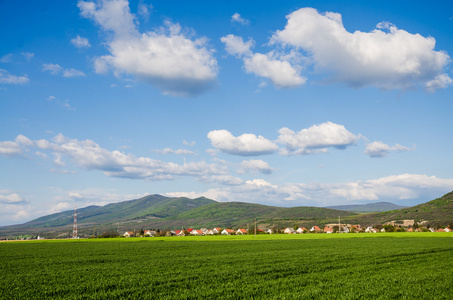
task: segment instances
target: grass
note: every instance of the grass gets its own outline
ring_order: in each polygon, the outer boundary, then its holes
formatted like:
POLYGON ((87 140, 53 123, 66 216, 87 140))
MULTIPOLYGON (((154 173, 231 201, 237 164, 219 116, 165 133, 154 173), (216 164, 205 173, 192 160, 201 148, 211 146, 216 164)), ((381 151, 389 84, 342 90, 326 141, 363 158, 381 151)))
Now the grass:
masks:
POLYGON ((148 238, 10 242, 0 243, 0 255, 2 259, 0 267, 0 292, 2 299, 137 299, 303 299, 449 299, 453 293, 453 233, 386 233, 382 234, 345 234, 277 235, 235 236, 148 238))

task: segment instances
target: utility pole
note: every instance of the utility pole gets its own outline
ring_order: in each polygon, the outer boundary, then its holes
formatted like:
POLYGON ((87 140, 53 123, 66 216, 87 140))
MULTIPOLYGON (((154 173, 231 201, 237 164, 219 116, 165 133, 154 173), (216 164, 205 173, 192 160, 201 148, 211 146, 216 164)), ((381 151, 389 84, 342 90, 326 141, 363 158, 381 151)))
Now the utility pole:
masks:
POLYGON ((95 238, 95 225, 93 225, 93 238, 95 238))
POLYGON ((340 215, 339 218, 339 229, 338 230, 340 234, 341 232, 341 226, 340 215))
POLYGON ((77 206, 75 206, 74 216, 73 233, 73 239, 77 239, 78 238, 77 223, 77 210, 76 212, 77 206))
POLYGON ((256 238, 256 217, 255 219, 255 227, 254 234, 256 238))

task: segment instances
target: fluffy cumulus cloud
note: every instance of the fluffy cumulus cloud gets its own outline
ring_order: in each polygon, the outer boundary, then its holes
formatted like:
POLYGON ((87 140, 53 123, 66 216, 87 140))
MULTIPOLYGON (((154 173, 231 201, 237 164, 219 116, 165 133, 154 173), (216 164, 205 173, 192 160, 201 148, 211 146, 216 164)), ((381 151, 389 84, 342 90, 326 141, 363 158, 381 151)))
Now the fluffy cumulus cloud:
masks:
POLYGON ((244 174, 250 172, 253 174, 261 173, 262 174, 271 174, 274 170, 270 167, 268 163, 262 160, 246 160, 240 163, 237 173, 238 172, 240 174, 244 174))
POLYGON ((27 83, 30 81, 27 75, 19 76, 13 75, 8 72, 8 71, 1 69, 0 70, 0 84, 13 84, 11 85, 23 84, 27 83))
POLYGON ((25 218, 29 217, 31 209, 30 206, 29 201, 22 196, 15 192, 7 190, 0 190, 0 225, 6 225, 10 224, 19 223, 25 218))
POLYGON ((111 70, 117 75, 124 74, 129 74, 160 89, 165 94, 170 94, 180 96, 189 96, 198 94, 214 86, 217 78, 217 62, 213 55, 211 50, 206 47, 206 38, 195 39, 183 33, 180 25, 166 20, 164 27, 149 32, 141 33, 136 29, 135 16, 130 12, 128 0, 103 1, 99 2, 79 1, 78 6, 81 11, 81 15, 94 21, 106 31, 113 33, 107 43, 110 54, 97 58, 95 62, 95 68, 98 73, 104 73, 111 70))
POLYGON ((306 82, 306 78, 300 75, 301 67, 295 63, 295 57, 292 55, 283 55, 278 52, 272 51, 265 54, 257 53, 253 53, 250 49, 254 46, 254 42, 251 38, 246 42, 244 42, 242 37, 240 37, 230 34, 221 38, 221 42, 225 44, 225 50, 230 54, 243 59, 244 66, 246 73, 251 73, 263 78, 270 80, 275 87, 280 88, 293 88, 302 85, 306 82))
MULTIPOLYGON (((83 140, 71 139, 59 134, 51 140, 31 140, 24 136, 20 135, 13 141, 6 141, 0 142, 0 154, 7 157, 20 155, 30 148, 37 148, 40 152, 49 151, 54 158, 54 164, 58 167, 65 167, 70 162, 81 168, 89 170, 98 170, 104 172, 105 176, 137 179, 154 180, 168 180, 172 179, 176 176, 191 176, 203 180, 206 176, 226 174, 226 166, 219 164, 207 163, 203 161, 193 162, 185 162, 181 164, 160 161, 147 157, 139 157, 116 150, 110 151, 101 147, 93 141, 89 140, 83 140)), ((47 157, 47 155, 40 155, 36 157, 47 157)))
POLYGON ((324 153, 328 152, 328 148, 331 147, 342 149, 355 144, 361 137, 361 135, 356 135, 348 131, 344 126, 330 122, 326 122, 319 125, 314 125, 308 128, 300 130, 299 132, 294 132, 293 130, 286 128, 279 129, 280 134, 277 141, 280 144, 285 145, 280 151, 282 155, 305 155, 317 153, 324 153))
POLYGON ((410 88, 420 85, 432 90, 445 87, 451 83, 451 78, 443 72, 449 62, 450 58, 446 52, 434 50, 436 41, 433 37, 424 37, 419 34, 413 34, 401 29, 390 23, 386 22, 379 23, 376 29, 370 32, 355 31, 351 33, 344 28, 341 15, 333 12, 320 13, 312 8, 302 8, 286 16, 288 20, 284 29, 276 31, 272 37, 271 43, 290 47, 302 51, 311 58, 316 71, 325 72, 331 75, 331 80, 345 83, 350 86, 355 87, 374 86, 385 89, 410 88))
POLYGON ((243 134, 237 137, 233 136, 229 131, 225 130, 214 130, 209 132, 207 136, 211 141, 212 145, 217 149, 224 152, 235 155, 246 156, 264 155, 273 153, 278 150, 278 146, 274 143, 261 136, 257 136, 254 134, 243 134))
POLYGON ((23 148, 32 145, 33 143, 31 140, 26 137, 22 135, 18 135, 14 141, 0 141, 0 155, 2 155, 6 157, 19 156, 20 156, 24 153, 23 148))
POLYGON ((81 48, 87 48, 91 47, 91 46, 88 39, 84 37, 80 37, 78 34, 75 38, 71 39, 71 44, 72 44, 76 47, 80 49, 81 48))
POLYGON ((375 141, 367 145, 366 149, 365 149, 364 153, 374 158, 379 158, 387 156, 390 152, 395 151, 400 152, 412 150, 410 148, 402 146, 398 144, 393 145, 395 146, 390 146, 386 144, 379 141, 375 141))

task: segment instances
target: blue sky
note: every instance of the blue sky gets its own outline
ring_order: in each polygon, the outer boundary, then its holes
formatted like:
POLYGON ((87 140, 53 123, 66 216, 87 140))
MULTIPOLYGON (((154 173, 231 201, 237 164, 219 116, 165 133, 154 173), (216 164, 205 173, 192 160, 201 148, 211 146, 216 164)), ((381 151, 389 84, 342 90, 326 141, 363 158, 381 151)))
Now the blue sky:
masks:
POLYGON ((453 6, 446 1, 433 1, 430 6, 414 1, 283 1, 115 1, 0 1, 0 225, 21 223, 46 214, 91 205, 99 205, 137 198, 149 194, 195 197, 204 196, 220 201, 240 201, 280 206, 321 206, 389 201, 400 205, 413 205, 433 199, 453 190, 452 136, 453 120, 451 52, 452 53, 453 6))

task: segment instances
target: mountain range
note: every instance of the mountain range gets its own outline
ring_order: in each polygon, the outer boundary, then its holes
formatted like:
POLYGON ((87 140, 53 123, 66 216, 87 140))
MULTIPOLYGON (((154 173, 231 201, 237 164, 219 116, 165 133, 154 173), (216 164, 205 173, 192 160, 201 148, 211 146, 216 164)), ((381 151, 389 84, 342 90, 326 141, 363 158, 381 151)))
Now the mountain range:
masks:
POLYGON ((361 205, 347 205, 329 206, 325 207, 327 208, 339 210, 343 210, 361 213, 381 212, 400 209, 406 208, 406 206, 402 206, 398 205, 388 202, 376 202, 378 203, 373 203, 361 205))
MULTIPOLYGON (((413 219, 418 222, 427 221, 434 225, 447 225, 453 223, 453 191, 439 198, 416 206, 402 208, 394 204, 383 202, 358 206, 335 206, 326 208, 318 207, 293 207, 289 208, 239 202, 219 202, 203 197, 192 199, 182 197, 174 198, 157 195, 151 195, 138 199, 109 204, 104 206, 93 206, 77 209, 79 236, 88 236, 92 234, 98 234, 110 229, 114 229, 119 231, 147 229, 179 229, 192 227, 197 228, 203 227, 210 228, 215 227, 232 228, 251 226, 256 221, 259 228, 304 226, 309 227, 314 225, 323 226, 330 223, 337 223, 340 216, 342 223, 360 224, 364 226, 382 224, 389 221, 413 219), (381 211, 385 209, 392 209, 387 211, 381 211)), ((72 235, 72 227, 74 220, 74 211, 70 210, 41 217, 23 224, 0 227, 0 238, 19 236, 24 234, 33 235, 41 234, 50 237, 66 237, 72 235)))

